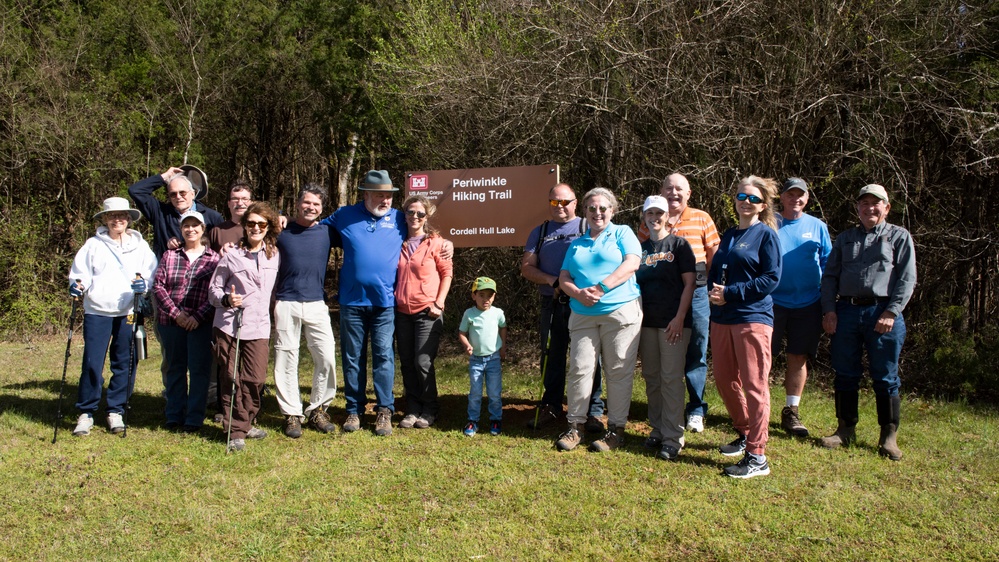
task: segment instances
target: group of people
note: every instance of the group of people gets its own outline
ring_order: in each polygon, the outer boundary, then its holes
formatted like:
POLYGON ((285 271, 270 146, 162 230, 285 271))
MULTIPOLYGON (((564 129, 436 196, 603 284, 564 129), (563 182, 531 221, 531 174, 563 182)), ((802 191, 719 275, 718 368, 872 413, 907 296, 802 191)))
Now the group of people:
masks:
POLYGON ((581 199, 585 222, 576 216, 577 200, 570 186, 561 183, 550 191, 551 219, 534 229, 528 238, 521 267, 522 275, 539 286, 542 315, 540 325, 545 391, 530 427, 537 427, 561 419, 563 390, 567 394, 566 431, 554 442, 557 450, 574 450, 582 441, 584 432, 601 434, 588 448, 600 453, 623 445, 637 357, 641 354, 651 431, 644 444, 665 461, 676 460, 684 445, 684 431, 702 432, 707 409, 704 394, 709 340, 716 384, 738 437, 718 449, 724 455, 742 458, 723 472, 738 479, 767 475, 770 470, 765 453, 770 415, 769 377, 772 361, 787 340, 786 404, 781 413, 781 426, 793 436, 809 436, 798 411, 807 376, 807 359, 815 355, 823 331, 830 335, 838 428, 832 436, 821 439, 821 446, 834 449, 854 441, 863 353, 867 353, 881 428, 879 454, 896 461, 903 457, 895 439, 900 417, 898 361, 905 333, 902 312, 913 291, 916 275, 913 239, 905 229, 885 222, 890 205, 887 191, 877 184, 866 185, 856 197, 860 225, 844 232, 833 243, 824 222, 804 213, 810 190, 801 178, 790 178, 782 184, 752 175, 739 181, 731 198, 738 224, 720 235, 708 213, 687 206, 691 195, 688 179, 678 173, 665 179, 661 192, 644 200, 640 232, 612 222, 619 205, 613 193, 603 188, 592 189, 581 199), (607 429, 599 421, 601 372, 607 389, 607 429), (685 388, 690 398, 684 407, 685 388))
MULTIPOLYGON (((528 426, 539 429, 564 417, 569 428, 554 443, 562 451, 577 448, 585 433, 598 434, 589 449, 608 452, 623 445, 637 359, 641 353, 651 431, 644 444, 664 460, 677 460, 684 445, 684 431, 703 432, 708 406, 704 398, 709 340, 716 383, 738 436, 719 451, 742 459, 724 472, 740 479, 768 474, 769 370, 787 336, 786 403, 780 425, 796 437, 809 435, 798 413, 810 356, 814 356, 822 330, 831 335, 838 429, 820 443, 832 449, 853 442, 864 349, 868 355, 882 429, 879 452, 895 460, 902 458, 896 442, 900 406, 897 364, 905 333, 902 313, 915 284, 914 246, 907 230, 887 223, 888 195, 883 186, 866 185, 856 199, 861 225, 843 233, 832 243, 825 223, 804 213, 810 189, 799 177, 783 182, 751 176, 738 182, 732 200, 738 224, 720 236, 709 214, 688 205, 692 190, 684 175, 667 176, 660 193, 644 200, 640 230, 612 222, 620 204, 612 191, 596 187, 585 194, 580 218, 574 189, 561 182, 549 191, 550 218, 527 236, 521 274, 538 286, 541 299, 540 337, 544 392, 528 426)), ((422 195, 410 196, 398 210, 391 205, 396 189, 385 170, 370 170, 359 187, 363 199, 322 218, 325 190, 311 183, 300 190, 290 221, 265 202, 256 202, 246 181, 233 182, 228 193, 229 220, 200 203, 208 178, 189 165, 141 180, 128 189, 136 208, 123 198, 110 197, 95 217, 101 225, 76 256, 70 272, 70 295, 83 300, 85 347, 74 435, 89 434, 102 392, 104 355, 111 354, 107 410, 109 431, 124 430, 122 415, 134 382, 135 356, 129 350, 143 294, 151 292, 161 349, 167 428, 197 433, 212 406, 236 451, 267 432, 254 426, 266 377, 272 318, 275 332, 275 386, 286 437, 301 437, 304 423, 322 434, 337 430, 327 411, 336 391, 334 337, 324 291, 331 248, 344 248, 339 280, 340 350, 346 408, 343 432, 359 431, 366 404, 367 364, 370 357, 375 399, 375 434, 392 434, 395 347, 399 356, 407 409, 398 427, 426 429, 440 413, 434 364, 443 330, 443 316, 453 277, 453 246, 429 224, 436 207, 422 195), (303 405, 298 378, 298 354, 303 336, 315 364, 308 406, 303 405), (144 215, 153 225, 153 249, 130 225, 144 215), (153 193, 165 186, 168 200, 160 202, 153 193)), ((487 397, 490 434, 502 432, 501 361, 506 351, 506 318, 495 304, 496 282, 483 276, 472 284, 474 306, 463 312, 458 338, 469 357, 470 390, 465 435, 477 434, 484 386, 487 397)))

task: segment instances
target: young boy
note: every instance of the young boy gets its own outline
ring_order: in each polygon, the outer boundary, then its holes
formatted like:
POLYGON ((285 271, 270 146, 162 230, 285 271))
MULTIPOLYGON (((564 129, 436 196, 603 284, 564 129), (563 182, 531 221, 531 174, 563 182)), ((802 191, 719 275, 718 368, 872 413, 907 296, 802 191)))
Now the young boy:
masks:
POLYGON ((479 277, 474 282, 472 288, 472 296, 477 306, 468 309, 464 312, 459 328, 459 339, 469 356, 470 390, 468 400, 468 421, 464 429, 464 434, 471 437, 477 433, 484 377, 487 392, 490 421, 490 433, 498 436, 501 432, 502 404, 501 399, 502 382, 501 375, 501 359, 505 358, 506 322, 502 309, 492 306, 496 293, 496 282, 488 277, 479 277))

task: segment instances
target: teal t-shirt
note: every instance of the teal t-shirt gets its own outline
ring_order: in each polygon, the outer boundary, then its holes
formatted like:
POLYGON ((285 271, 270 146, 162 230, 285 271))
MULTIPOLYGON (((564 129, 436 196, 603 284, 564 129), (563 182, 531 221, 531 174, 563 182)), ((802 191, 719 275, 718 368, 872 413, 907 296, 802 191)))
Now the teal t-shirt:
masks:
POLYGON ((499 329, 507 326, 504 312, 499 308, 493 306, 483 311, 473 306, 465 311, 459 326, 459 331, 468 334, 468 338, 473 348, 473 356, 488 356, 498 351, 503 344, 499 334, 499 329))
MULTIPOLYGON (((589 230, 582 236, 572 242, 563 261, 562 269, 568 271, 576 286, 582 289, 598 284, 620 266, 626 255, 633 254, 640 257, 642 253, 641 244, 630 227, 611 223, 595 240, 590 237, 589 230)), ((570 299, 570 307, 573 313, 590 316, 609 314, 621 306, 638 298, 640 294, 636 279, 633 274, 624 283, 612 288, 599 302, 592 306, 586 306, 575 299, 570 299)))

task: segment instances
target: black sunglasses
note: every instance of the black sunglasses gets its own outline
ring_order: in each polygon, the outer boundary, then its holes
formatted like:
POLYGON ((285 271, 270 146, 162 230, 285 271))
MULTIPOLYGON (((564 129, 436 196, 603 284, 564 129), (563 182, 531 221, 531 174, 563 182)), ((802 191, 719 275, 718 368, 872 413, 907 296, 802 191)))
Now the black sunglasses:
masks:
POLYGON ((411 217, 414 216, 420 219, 426 218, 427 214, 427 213, 423 211, 418 211, 411 209, 407 210, 406 209, 406 214, 411 217))

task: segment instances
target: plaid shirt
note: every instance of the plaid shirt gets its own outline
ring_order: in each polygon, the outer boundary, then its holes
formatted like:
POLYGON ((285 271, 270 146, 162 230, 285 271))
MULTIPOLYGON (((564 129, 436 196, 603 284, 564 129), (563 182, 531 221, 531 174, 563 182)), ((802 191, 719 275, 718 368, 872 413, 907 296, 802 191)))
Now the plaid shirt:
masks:
POLYGON ((153 292, 157 301, 159 323, 163 325, 176 325, 176 318, 182 312, 189 314, 200 324, 213 319, 214 309, 208 299, 210 281, 221 255, 206 246, 203 254, 191 262, 183 248, 165 251, 154 276, 153 292))

